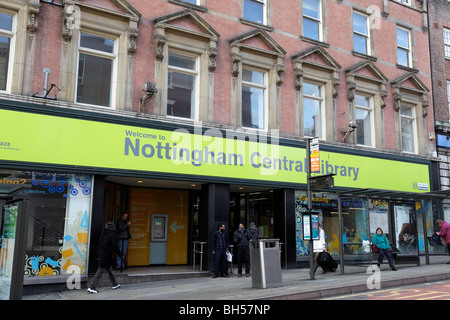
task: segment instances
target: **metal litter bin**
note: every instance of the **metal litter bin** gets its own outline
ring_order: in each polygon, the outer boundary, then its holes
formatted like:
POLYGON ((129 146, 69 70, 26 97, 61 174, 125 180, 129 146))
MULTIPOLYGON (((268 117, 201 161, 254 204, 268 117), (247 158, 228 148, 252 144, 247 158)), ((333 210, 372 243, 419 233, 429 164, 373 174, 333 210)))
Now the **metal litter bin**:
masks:
POLYGON ((281 263, 280 258, 279 239, 263 239, 256 241, 250 241, 250 248, 251 268, 252 276, 252 288, 270 288, 282 286, 281 263))

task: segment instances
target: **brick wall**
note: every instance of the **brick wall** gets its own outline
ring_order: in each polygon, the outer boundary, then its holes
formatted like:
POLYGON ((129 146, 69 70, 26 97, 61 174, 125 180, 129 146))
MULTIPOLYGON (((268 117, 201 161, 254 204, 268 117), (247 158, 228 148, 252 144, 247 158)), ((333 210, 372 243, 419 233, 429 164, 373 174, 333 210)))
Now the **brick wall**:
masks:
POLYGON ((447 80, 450 80, 450 59, 445 59, 444 54, 443 28, 447 28, 450 29, 450 2, 443 0, 437 0, 433 1, 430 1, 428 5, 429 26, 430 42, 431 62, 432 72, 433 98, 435 106, 435 120, 448 123, 449 121, 449 113, 447 95, 447 80))
MULTIPOLYGON (((421 11, 413 9, 392 0, 387 0, 389 15, 386 19, 380 17, 380 28, 375 30, 373 34, 375 65, 391 80, 408 72, 396 66, 396 39, 395 28, 397 24, 404 25, 411 28, 415 46, 415 60, 417 61, 418 77, 431 90, 434 86, 445 88, 445 79, 438 79, 436 84, 432 83, 431 78, 428 33, 422 30, 423 16, 421 11)), ((217 68, 214 73, 215 80, 214 97, 214 123, 231 125, 231 51, 228 40, 249 31, 254 30, 253 26, 240 22, 243 0, 206 0, 206 12, 196 12, 221 35, 218 44, 219 53, 216 58, 217 68)), ((279 1, 271 0, 270 11, 270 25, 273 29, 266 32, 287 52, 284 59, 285 71, 283 75, 284 81, 281 87, 281 133, 291 135, 295 133, 295 102, 294 75, 291 56, 315 45, 300 38, 302 20, 301 0, 287 0, 279 1)), ((342 67, 339 73, 340 82, 339 93, 336 101, 337 127, 338 134, 345 129, 348 121, 348 100, 345 69, 365 59, 352 54, 352 9, 362 9, 376 5, 381 12, 382 1, 369 0, 341 1, 326 0, 324 11, 326 44, 325 49, 342 67)), ((139 32, 134 69, 133 110, 138 111, 139 100, 142 95, 141 88, 146 81, 155 81, 155 32, 153 22, 155 18, 186 9, 186 7, 163 0, 127 0, 142 15, 138 23, 139 32)), ((49 83, 58 84, 59 62, 63 47, 61 38, 62 22, 62 8, 42 2, 39 15, 39 28, 36 34, 36 55, 34 64, 33 91, 42 91, 44 81, 43 68, 51 68, 49 83)), ((389 82, 386 86, 388 93, 384 110, 385 136, 385 149, 396 150, 395 122, 391 87, 389 82)), ((428 97, 430 103, 427 109, 428 115, 424 120, 426 133, 434 131, 432 90, 428 97)), ((112 10, 119 10, 111 1, 103 0, 82 1, 112 10)), ((450 18, 442 16, 437 22, 437 27, 430 25, 431 35, 441 33, 443 22, 449 23, 450 18)), ((448 111, 438 110, 438 118, 448 120, 448 111)), ((439 9, 430 5, 430 15, 437 15, 439 9)), ((434 140, 427 140, 427 150, 433 149, 434 140)), ((440 104, 444 97, 439 93, 436 97, 440 104)), ((149 107, 152 111, 152 100, 149 107)), ((335 140, 340 141, 341 135, 335 140)), ((440 1, 435 1, 438 7, 440 1)))

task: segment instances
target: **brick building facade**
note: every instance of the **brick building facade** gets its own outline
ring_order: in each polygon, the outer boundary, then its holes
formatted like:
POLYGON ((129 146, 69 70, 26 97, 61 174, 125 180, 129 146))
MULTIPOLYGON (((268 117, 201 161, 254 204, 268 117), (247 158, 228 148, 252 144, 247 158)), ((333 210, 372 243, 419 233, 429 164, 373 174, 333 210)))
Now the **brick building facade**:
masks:
POLYGON ((330 1, 320 4, 311 15, 320 14, 314 23, 297 3, 261 4, 261 23, 247 19, 244 3, 251 5, 252 1, 237 1, 224 6, 220 2, 193 4, 188 1, 137 2, 81 1, 65 1, 63 6, 44 2, 26 5, 22 11, 29 11, 22 24, 28 23, 27 38, 17 40, 17 46, 31 49, 16 65, 34 72, 17 71, 17 81, 23 77, 22 83, 9 85, 9 93, 26 96, 36 93, 43 93, 45 77, 44 69, 49 69, 47 84, 54 83, 60 90, 57 94, 57 102, 67 107, 80 107, 75 97, 78 45, 81 31, 77 27, 85 23, 89 29, 95 29, 109 39, 119 37, 113 65, 114 71, 108 109, 138 113, 140 101, 144 94, 141 89, 148 82, 155 83, 158 91, 141 112, 165 121, 167 116, 166 86, 168 53, 173 47, 186 46, 186 51, 201 52, 200 92, 196 92, 195 113, 177 118, 190 118, 210 124, 240 129, 249 127, 242 123, 240 101, 233 101, 233 87, 242 81, 242 66, 253 64, 242 59, 241 47, 257 60, 269 57, 260 70, 269 75, 267 84, 268 92, 265 121, 257 125, 264 130, 279 129, 281 134, 304 137, 301 111, 302 83, 311 78, 305 70, 310 69, 313 76, 322 68, 327 85, 324 96, 327 105, 325 141, 340 143, 350 121, 355 119, 353 97, 356 91, 369 89, 370 84, 357 86, 360 79, 374 80, 373 90, 377 91, 374 110, 378 109, 373 127, 383 130, 373 130, 374 141, 358 143, 352 138, 344 142, 351 145, 358 144, 393 151, 401 151, 401 131, 396 119, 396 110, 403 87, 417 89, 415 100, 419 101, 417 128, 416 146, 412 153, 428 156, 435 150, 428 134, 433 132, 433 107, 430 96, 431 84, 426 13, 420 1, 407 4, 392 1, 373 3, 330 1), (397 42, 396 29, 408 47, 403 50, 397 42), (170 39, 174 33, 182 35, 171 44, 170 39), (301 28, 305 22, 311 30, 317 27, 317 32, 301 28), (399 51, 407 59, 399 63, 399 51), (83 8, 86 12, 86 23, 83 18, 83 8))
MULTIPOLYGON (((439 178, 440 188, 446 190, 450 190, 449 158, 450 154, 449 135, 450 118, 449 114, 450 110, 450 17, 450 2, 446 1, 433 1, 429 3, 429 9, 428 13, 430 29, 429 31, 430 37, 431 72, 432 76, 433 94, 433 99, 435 107, 435 116, 437 143, 437 150, 438 156, 441 160, 439 164, 440 180, 439 178)), ((444 214, 447 220, 450 216, 450 209, 447 203, 444 203, 444 214)))

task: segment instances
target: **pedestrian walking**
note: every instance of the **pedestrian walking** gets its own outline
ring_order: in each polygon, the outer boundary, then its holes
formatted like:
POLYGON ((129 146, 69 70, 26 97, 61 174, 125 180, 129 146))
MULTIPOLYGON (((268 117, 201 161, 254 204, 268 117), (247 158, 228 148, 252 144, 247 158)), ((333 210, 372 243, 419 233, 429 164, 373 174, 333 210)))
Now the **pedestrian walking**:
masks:
POLYGON ((394 264, 392 257, 390 253, 390 246, 389 242, 387 238, 383 233, 383 230, 379 227, 378 227, 375 234, 372 239, 372 244, 375 244, 379 249, 379 253, 377 266, 379 267, 383 263, 384 257, 385 256, 387 257, 389 265, 393 271, 397 270, 394 264))
POLYGON ((212 248, 212 253, 214 256, 215 265, 214 268, 214 274, 213 278, 217 278, 220 275, 224 277, 228 277, 227 266, 228 239, 228 237, 225 231, 226 229, 225 224, 218 224, 217 230, 213 233, 212 248))
POLYGON ((104 231, 99 241, 98 246, 97 252, 98 260, 98 268, 93 280, 91 284, 87 289, 88 293, 91 293, 95 294, 99 292, 96 287, 101 277, 105 271, 108 273, 111 282, 113 286, 112 289, 116 289, 120 287, 115 278, 113 271, 113 265, 114 261, 113 256, 113 252, 120 256, 120 252, 118 248, 117 241, 115 233, 115 224, 111 222, 108 222, 104 231))
POLYGON ((122 257, 117 256, 116 263, 116 269, 120 269, 122 271, 125 267, 125 259, 127 251, 128 241, 131 237, 129 228, 131 223, 128 219, 128 213, 122 213, 120 219, 117 224, 117 235, 118 247, 122 257))
MULTIPOLYGON (((326 251, 325 233, 320 223, 319 224, 319 239, 315 240, 313 240, 314 263, 314 271, 313 269, 314 275, 317 269, 319 264, 318 260, 321 254, 322 253, 326 251)), ((327 273, 327 269, 322 266, 320 267, 323 269, 323 273, 327 273)))
MULTIPOLYGON (((435 233, 442 238, 440 239, 444 238, 447 246, 447 250, 449 255, 450 255, 450 223, 447 222, 441 219, 437 219, 436 222, 440 228, 440 232, 435 233)), ((450 260, 449 262, 446 264, 450 264, 450 260)), ((443 243, 442 243, 443 245, 445 244, 443 243)))
POLYGON ((250 274, 250 259, 249 246, 249 242, 252 238, 251 233, 245 227, 243 223, 240 223, 238 229, 234 232, 233 239, 236 245, 237 249, 238 271, 238 277, 242 277, 242 266, 245 262, 245 273, 247 278, 250 274))

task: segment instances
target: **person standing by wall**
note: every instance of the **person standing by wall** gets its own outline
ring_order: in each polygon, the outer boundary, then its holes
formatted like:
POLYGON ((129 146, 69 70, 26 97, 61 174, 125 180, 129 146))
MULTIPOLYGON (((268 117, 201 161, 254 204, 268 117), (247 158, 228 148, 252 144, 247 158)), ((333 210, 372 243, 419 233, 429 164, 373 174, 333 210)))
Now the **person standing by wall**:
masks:
POLYGON ((218 278, 219 274, 224 277, 228 277, 227 266, 228 239, 228 237, 225 231, 225 224, 220 223, 217 228, 213 235, 212 248, 212 253, 214 256, 215 265, 214 268, 214 274, 213 278, 218 278))
POLYGON ((117 233, 118 247, 120 251, 121 255, 121 257, 117 256, 117 260, 116 267, 117 270, 123 270, 125 266, 125 258, 127 251, 128 240, 132 237, 131 236, 129 229, 131 223, 128 219, 128 214, 126 213, 122 213, 120 219, 117 224, 117 233))
POLYGON ((233 240, 236 245, 237 249, 238 271, 238 277, 242 277, 242 266, 245 262, 245 269, 246 277, 250 276, 250 266, 249 259, 250 261, 249 246, 249 241, 253 238, 249 231, 245 227, 243 223, 240 223, 238 229, 234 233, 233 240))

